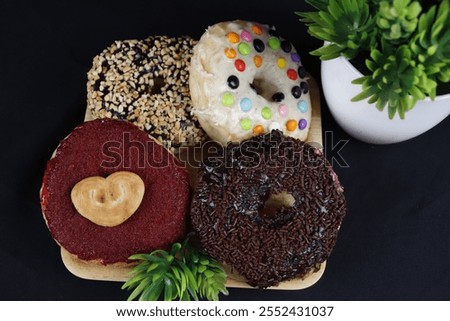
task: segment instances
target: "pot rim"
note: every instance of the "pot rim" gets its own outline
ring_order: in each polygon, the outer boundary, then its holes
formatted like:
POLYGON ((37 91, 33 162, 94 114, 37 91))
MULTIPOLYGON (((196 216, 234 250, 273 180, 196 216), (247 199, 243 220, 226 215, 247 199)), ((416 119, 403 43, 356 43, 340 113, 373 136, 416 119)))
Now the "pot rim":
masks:
MULTIPOLYGON (((345 65, 354 73, 356 73, 360 77, 364 76, 360 71, 356 69, 350 61, 346 58, 342 56, 340 56, 334 59, 338 59, 342 60, 345 65)), ((446 93, 448 94, 441 95, 437 95, 433 100, 429 97, 424 97, 426 98, 420 101, 430 101, 443 100, 450 99, 450 93, 446 93)))

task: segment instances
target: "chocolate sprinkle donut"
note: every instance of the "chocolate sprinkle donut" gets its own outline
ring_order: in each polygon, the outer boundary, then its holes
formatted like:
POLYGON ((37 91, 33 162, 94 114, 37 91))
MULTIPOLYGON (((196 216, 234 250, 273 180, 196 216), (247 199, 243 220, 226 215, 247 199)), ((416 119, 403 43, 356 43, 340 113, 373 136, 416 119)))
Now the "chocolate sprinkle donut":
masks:
POLYGON ((99 55, 94 58, 92 69, 88 72, 87 95, 87 104, 92 116, 96 118, 111 118, 129 121, 145 131, 173 151, 181 145, 194 145, 201 142, 205 136, 195 116, 191 116, 191 102, 189 88, 189 72, 190 61, 196 41, 187 36, 174 38, 162 36, 151 36, 143 40, 134 40, 116 41, 99 55))
POLYGON ((276 285, 282 281, 305 276, 308 272, 312 271, 328 258, 336 241, 339 229, 346 212, 346 203, 343 191, 331 166, 320 150, 291 137, 286 137, 278 130, 270 133, 254 137, 239 144, 228 144, 222 155, 206 160, 199 171, 199 180, 192 203, 191 214, 192 225, 203 247, 211 256, 228 265, 246 279, 247 283, 255 287, 264 288, 276 285), (292 201, 277 204, 280 194, 292 201))

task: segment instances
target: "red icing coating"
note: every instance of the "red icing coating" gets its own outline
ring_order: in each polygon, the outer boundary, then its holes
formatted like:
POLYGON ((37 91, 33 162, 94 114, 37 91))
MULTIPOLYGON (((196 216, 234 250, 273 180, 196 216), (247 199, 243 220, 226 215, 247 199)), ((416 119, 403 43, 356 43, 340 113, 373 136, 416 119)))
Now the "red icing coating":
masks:
POLYGON ((169 245, 184 238, 186 230, 186 216, 189 205, 189 187, 187 170, 169 153, 145 133, 130 123, 108 119, 102 119, 85 123, 75 129, 70 136, 61 142, 54 157, 48 163, 44 176, 41 197, 41 206, 50 231, 55 240, 68 251, 84 260, 99 260, 104 264, 126 262, 129 256, 136 253, 147 252, 157 249, 168 249, 169 245), (72 203, 70 195, 73 186, 82 179, 92 176, 107 176, 119 170, 131 171, 139 175, 145 183, 145 193, 141 204, 135 213, 125 222, 115 227, 102 227, 91 222, 78 213, 72 203), (119 155, 122 161, 112 164, 119 155), (154 165, 164 161, 166 166, 154 165), (109 168, 103 162, 110 162, 109 168))

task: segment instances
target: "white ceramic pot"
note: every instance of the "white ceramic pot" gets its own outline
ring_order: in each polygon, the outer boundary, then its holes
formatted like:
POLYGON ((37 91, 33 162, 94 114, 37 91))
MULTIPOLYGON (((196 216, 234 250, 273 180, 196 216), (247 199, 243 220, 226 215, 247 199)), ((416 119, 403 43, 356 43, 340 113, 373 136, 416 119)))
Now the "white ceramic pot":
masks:
POLYGON ((387 113, 387 108, 381 112, 372 104, 368 104, 366 100, 351 103, 352 98, 361 92, 361 85, 352 85, 351 80, 363 76, 346 58, 340 57, 335 59, 321 62, 321 80, 326 101, 333 116, 339 125, 351 136, 362 141, 373 144, 385 144, 401 142, 417 136, 432 128, 444 119, 450 114, 450 94, 437 96, 433 102, 430 98, 417 102, 413 109, 407 112, 404 120, 399 119, 398 112, 391 121, 387 113))

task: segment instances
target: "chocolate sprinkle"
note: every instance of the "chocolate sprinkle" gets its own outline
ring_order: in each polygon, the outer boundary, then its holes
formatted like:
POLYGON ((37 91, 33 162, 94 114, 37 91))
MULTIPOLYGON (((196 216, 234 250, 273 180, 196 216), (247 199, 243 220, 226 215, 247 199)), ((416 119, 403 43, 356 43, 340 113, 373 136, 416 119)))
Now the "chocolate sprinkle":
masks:
POLYGON ((329 163, 320 151, 301 141, 284 135, 278 130, 267 134, 256 136, 239 144, 228 144, 224 151, 223 155, 208 159, 202 164, 190 214, 193 227, 196 232, 203 247, 211 256, 228 265, 246 279, 251 286, 262 288, 276 285, 282 281, 305 276, 308 272, 313 271, 328 258, 336 241, 339 229, 346 212, 346 203, 343 191, 329 163), (265 202, 272 196, 283 192, 288 193, 295 199, 293 207, 281 206, 268 216, 265 202))

